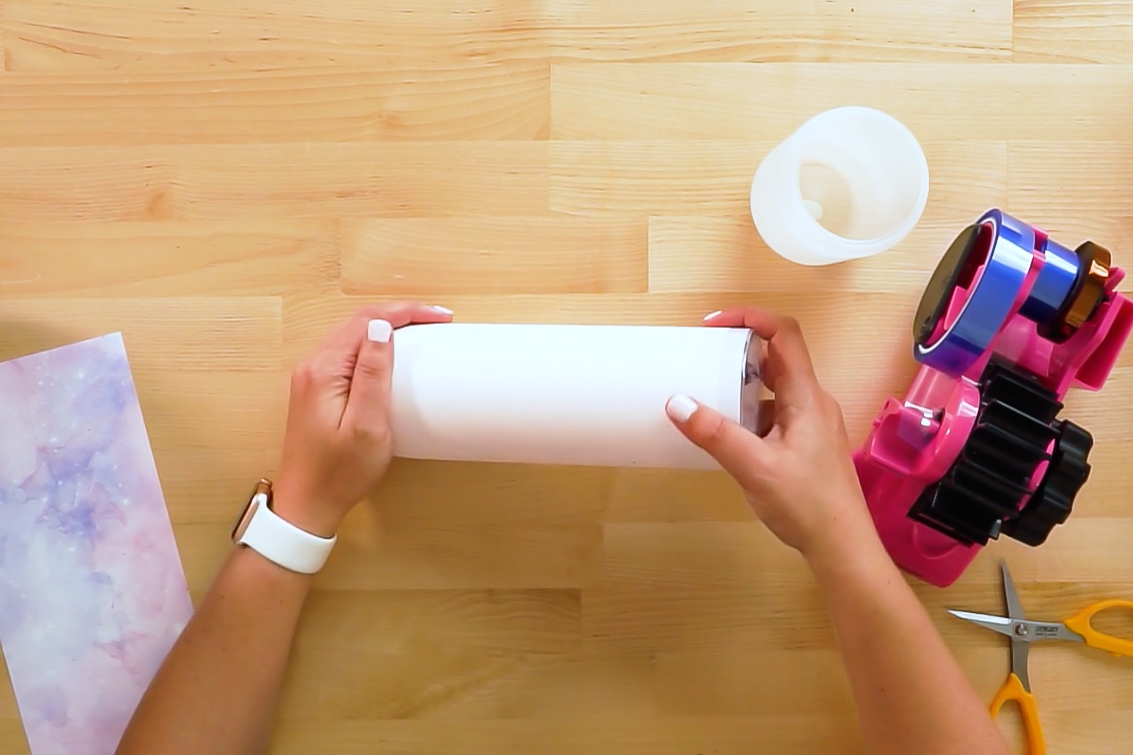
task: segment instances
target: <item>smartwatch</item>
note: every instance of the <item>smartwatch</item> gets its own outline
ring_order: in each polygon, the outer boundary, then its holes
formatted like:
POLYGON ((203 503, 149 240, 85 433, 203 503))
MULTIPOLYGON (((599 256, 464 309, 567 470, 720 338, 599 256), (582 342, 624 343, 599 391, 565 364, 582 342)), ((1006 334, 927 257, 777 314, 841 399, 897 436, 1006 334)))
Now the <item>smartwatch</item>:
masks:
POLYGON ((279 516, 271 509, 272 495, 272 482, 261 478, 243 509, 232 531, 232 540, 235 545, 249 547, 270 561, 290 571, 302 574, 315 574, 323 567, 338 537, 325 538, 314 535, 299 528, 279 516))

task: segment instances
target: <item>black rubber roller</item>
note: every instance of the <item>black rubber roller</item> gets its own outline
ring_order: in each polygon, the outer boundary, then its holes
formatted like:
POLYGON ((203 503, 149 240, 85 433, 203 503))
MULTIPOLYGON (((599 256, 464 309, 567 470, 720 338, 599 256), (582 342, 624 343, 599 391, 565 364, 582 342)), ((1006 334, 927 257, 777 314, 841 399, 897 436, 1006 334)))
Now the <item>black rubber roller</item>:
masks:
MULTIPOLYGON (((1031 485, 1040 464, 1054 461, 1054 455, 1048 451, 1057 441, 1062 424, 1055 420, 1062 407, 1055 394, 1044 387, 1033 377, 1003 362, 993 360, 985 370, 980 383, 981 406, 974 426, 957 460, 939 482, 927 488, 910 510, 909 516, 963 543, 984 545, 1004 532, 1020 518, 1020 502, 1033 500, 1039 488, 1031 485)), ((1046 522, 1058 519, 1058 492, 1067 489, 1061 480, 1053 478, 1050 490, 1051 504, 1037 505, 1032 516, 1019 534, 1035 538, 1046 522)))
POLYGON ((1072 510, 1074 499, 1088 479, 1090 472, 1088 457, 1093 445, 1092 436, 1084 429, 1067 420, 1059 423, 1059 434, 1050 464, 1041 482, 1018 517, 1004 522, 1002 528, 1003 533, 1030 546, 1036 546, 1045 542, 1054 528, 1065 522, 1072 510))

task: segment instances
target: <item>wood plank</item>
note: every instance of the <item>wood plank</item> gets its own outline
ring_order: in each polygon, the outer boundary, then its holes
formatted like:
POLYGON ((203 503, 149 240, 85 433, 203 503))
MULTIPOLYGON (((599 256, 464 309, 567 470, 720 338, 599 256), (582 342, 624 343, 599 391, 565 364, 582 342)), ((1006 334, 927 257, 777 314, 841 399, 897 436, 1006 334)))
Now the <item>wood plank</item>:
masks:
POLYGON ((1014 5, 1013 38, 1014 59, 1020 61, 1041 61, 1065 63, 1133 63, 1133 2, 1127 0, 1017 0, 1014 5))
POLYGON ((1089 479, 1075 500, 1073 514, 1075 518, 1093 517, 1122 518, 1128 510, 1128 502, 1133 496, 1133 478, 1129 475, 1128 460, 1133 458, 1133 442, 1124 440, 1109 440, 1094 446, 1089 459, 1092 468, 1089 479))
POLYGON ((1133 367, 1117 367, 1110 375, 1106 385, 1097 393, 1078 390, 1073 391, 1066 397, 1064 415, 1089 430, 1097 443, 1129 440, 1133 439, 1133 427, 1124 422, 1120 412, 1115 413, 1113 409, 1118 406, 1128 406, 1133 399, 1133 367))
POLYGON ((77 0, 7 0, 5 25, 9 64, 13 71, 81 70, 152 71, 266 70, 284 68, 318 68, 368 61, 402 74, 411 71, 546 57, 547 49, 535 22, 541 4, 532 0, 467 0, 411 6, 392 0, 346 0, 329 5, 312 0, 251 0, 237 7, 223 0, 204 0, 188 5, 178 0, 102 0, 95 5, 77 0))
POLYGON ((835 641, 826 619, 825 610, 814 588, 778 587, 768 577, 762 585, 743 585, 683 587, 629 584, 585 590, 583 594, 583 645, 589 651, 621 654, 648 653, 660 654, 710 650, 731 651, 742 648, 759 647, 781 652, 803 649, 834 649, 835 641))
POLYGON ((707 589, 727 587, 756 587, 760 581, 772 576, 777 587, 813 586, 813 576, 799 555, 783 544, 759 521, 742 522, 690 522, 608 523, 603 528, 604 555, 602 581, 604 587, 630 584, 643 587, 703 587, 707 589))
POLYGON ((752 752, 837 752, 852 755, 861 752, 852 718, 814 713, 795 717, 772 716, 738 717, 722 716, 609 721, 577 719, 566 710, 558 721, 500 720, 431 720, 426 724, 413 720, 346 720, 331 726, 312 726, 303 722, 284 722, 276 735, 274 752, 285 755, 324 751, 342 755, 370 755, 381 748, 408 755, 443 752, 455 755, 526 755, 533 751, 553 752, 557 755, 589 755, 596 752, 615 752, 625 755, 679 755, 706 750, 718 755, 747 755, 752 752))
POLYGON ((341 531, 337 559, 326 567, 322 585, 343 589, 473 589, 580 588, 596 581, 601 551, 601 530, 598 524, 539 522, 484 523, 435 520, 427 523, 417 519, 401 520, 394 510, 370 506, 357 509, 341 531))
POLYGON ((375 660, 382 655, 410 655, 417 649, 449 649, 501 654, 552 654, 560 657, 578 653, 580 646, 580 597, 577 590, 552 590, 546 589, 475 591, 447 590, 365 591, 319 590, 312 594, 312 610, 303 618, 296 653, 309 671, 322 652, 345 663, 353 653, 364 654, 375 660), (377 642, 372 642, 364 635, 352 635, 346 629, 360 625, 368 626, 377 642))
POLYGON ((852 716, 854 710, 843 666, 837 651, 828 649, 776 651, 734 649, 723 653, 710 650, 660 654, 657 661, 657 674, 661 711, 670 716, 767 715, 773 713, 786 716, 803 715, 810 711, 821 710, 840 716, 852 716), (803 678, 807 681, 805 688, 796 683, 803 678))
POLYGON ((636 522, 732 521, 749 522, 755 517, 740 488, 729 476, 722 472, 635 469, 617 471, 604 516, 605 523, 636 522))
POLYGON ((544 214, 548 208, 546 143, 456 142, 434 143, 384 144, 308 144, 298 151, 287 145, 177 147, 172 152, 178 184, 175 204, 180 217, 196 218, 238 218, 246 215, 300 217, 392 217, 544 214))
POLYGON ((0 742, 4 742, 7 749, 13 755, 29 755, 30 751, 27 742, 24 731, 19 719, 13 709, 13 715, 11 719, 4 718, 0 719, 0 742))
POLYGON ((173 180, 172 165, 164 154, 156 149, 121 147, 94 149, 64 147, 35 149, 0 147, 0 221, 29 222, 144 220, 173 218, 172 198, 173 180))
POLYGON ((280 300, 275 297, 203 297, 72 299, 0 299, 0 319, 5 324, 0 333, 0 361, 121 330, 138 387, 148 375, 172 370, 213 372, 219 369, 234 372, 276 373, 280 364, 280 300))
POLYGON ((321 719, 462 717, 471 714, 494 718, 516 685, 530 692, 541 688, 531 683, 579 650, 580 634, 578 591, 531 590, 480 592, 437 591, 381 592, 315 592, 300 630, 281 706, 283 716, 321 719), (366 626, 365 633, 351 632, 350 628, 366 626))
POLYGON ((0 291, 4 296, 59 297, 135 297, 281 294, 321 288, 338 289, 339 279, 337 223, 332 220, 265 220, 246 218, 230 221, 165 221, 84 223, 80 222, 42 223, 15 222, 0 224, 0 291))
POLYGON ((211 145, 174 147, 70 148, 0 148, 0 220, 18 221, 200 219, 352 217, 406 217, 436 215, 501 214, 542 214, 548 209, 546 143, 448 142, 437 145, 426 143, 310 143, 297 150, 288 145, 211 145))
POLYGON ((342 290, 349 294, 424 296, 465 293, 512 294, 643 292, 647 285, 646 223, 640 218, 580 218, 552 215, 547 216, 386 219, 350 221, 343 225, 342 290))
POLYGON ((771 144, 747 141, 705 141, 680 143, 657 141, 610 142, 588 141, 553 141, 549 143, 550 177, 550 206, 552 210, 583 215, 629 214, 662 215, 717 215, 740 214, 746 211, 752 176, 771 144))
POLYGON ((36 74, 21 73, 0 79, 0 140, 7 146, 84 146, 134 144, 164 144, 387 141, 528 139, 545 138, 549 127, 548 62, 520 60, 410 71, 377 64, 256 71, 206 69, 199 72, 150 74, 87 72, 36 74))
MULTIPOLYGON (((1110 518, 1094 517, 1076 518, 1072 516, 1065 525, 1056 528, 1045 545, 1036 549, 1008 539, 995 542, 980 555, 985 561, 984 568, 966 571, 965 576, 974 582, 987 582, 997 585, 995 572, 999 559, 1007 559, 1016 578, 1021 581, 1061 582, 1070 585, 1077 583, 1085 585, 1097 582, 1122 582, 1133 568, 1133 553, 1110 550, 1119 542, 1133 534, 1133 526, 1127 517, 1110 518)), ((1124 591, 1114 597, 1127 597, 1124 591)))
POLYGON ((333 8, 308 0, 268 3, 256 0, 237 9, 217 0, 186 6, 167 0, 104 0, 95 7, 76 1, 6 0, 9 56, 13 70, 194 70, 336 65, 376 56, 390 66, 431 66, 546 57, 589 60, 758 61, 781 60, 948 60, 1010 57, 1012 10, 1009 0, 981 0, 975 4, 949 0, 924 7, 891 0, 798 3, 787 0, 769 0, 756 8, 739 0, 715 0, 695 6, 633 2, 580 5, 564 0, 472 0, 410 8, 390 0, 337 2, 333 8))
POLYGON ((1072 751, 1086 755, 1105 755, 1121 751, 1128 739, 1130 713, 1129 709, 1116 708, 1108 709, 1091 708, 1090 710, 1055 713, 1043 719, 1044 733, 1052 751, 1056 748, 1066 751, 1072 751))
POLYGON ((554 64, 551 74, 553 120, 551 138, 576 140, 737 139, 781 141, 813 115, 830 108, 846 105, 863 105, 885 110, 903 122, 922 142, 937 139, 972 141, 1022 139, 1123 139, 1133 106, 1126 95, 1133 85, 1133 67, 975 64, 797 63, 769 64, 724 63, 686 64, 554 64))
MULTIPOLYGON (((0 683, 0 742, 4 743, 6 749, 16 755, 28 755, 28 746, 20 720, 13 689, 9 683, 0 683)), ((0 653, 0 679, 8 680, 9 676, 4 657, 0 653)))
POLYGON ((981 58, 1002 58, 1010 53, 1012 8, 1008 0, 981 0, 967 3, 954 0, 929 4, 912 4, 894 0, 803 2, 776 0, 754 4, 740 0, 713 0, 692 4, 625 0, 621 2, 579 3, 568 0, 550 0, 546 3, 556 55, 577 59, 655 61, 902 60, 981 58))
MULTIPOLYGON (((736 649, 725 652, 707 651, 659 655, 657 673, 661 710, 668 715, 764 715, 773 711, 786 715, 799 715, 816 708, 849 715, 853 709, 843 666, 836 650, 769 651, 736 649), (796 683, 799 679, 807 679, 810 693, 801 695, 796 683)), ((1133 689, 1125 681, 1124 663, 1114 663, 1112 657, 1074 644, 1046 644, 1030 656, 1032 689, 1051 690, 1040 703, 1044 716, 1057 712, 1083 712, 1096 706, 1073 689, 1095 688, 1095 700, 1104 698, 1120 709, 1133 709, 1133 689)), ((968 644, 953 648, 958 660, 983 698, 990 700, 1001 686, 1008 661, 1006 642, 999 649, 981 644, 968 644)), ((973 626, 967 634, 985 631, 973 626)))
POLYGON ((487 464, 396 459, 376 492, 382 502, 381 506, 403 523, 418 522, 423 528, 445 521, 457 521, 469 524, 502 525, 523 523, 576 525, 600 523, 613 492, 614 480, 622 471, 613 469, 511 464, 487 464))
POLYGON ((1009 146, 1008 191, 1010 208, 1017 216, 1043 228, 1072 248, 1088 238, 1112 249, 1116 264, 1133 267, 1133 255, 1125 250, 1133 248, 1133 202, 1125 177, 1133 164, 1133 145, 1126 141, 1102 141, 1094 142, 1045 140, 1041 141, 1014 141, 1009 146))
POLYGON ((230 526, 259 477, 275 477, 278 468, 287 404, 288 382, 282 370, 232 372, 221 369, 210 371, 165 370, 154 376, 139 375, 139 395, 159 476, 162 482, 166 504, 175 527, 185 523, 230 526))
POLYGON ((583 646, 594 651, 628 653, 675 653, 746 646, 788 650, 802 648, 833 648, 833 641, 814 582, 800 556, 776 540, 761 524, 755 523, 688 523, 608 524, 604 527, 604 551, 601 586, 583 591, 583 646))
POLYGON ((576 655, 532 657, 522 673, 502 679, 483 691, 474 703, 478 709, 489 702, 495 717, 507 719, 536 719, 552 721, 569 717, 611 721, 647 718, 657 715, 655 672, 655 659, 646 656, 598 655, 581 653, 576 655))
MULTIPOLYGON (((712 652, 744 652, 754 648, 781 653, 837 649, 824 607, 814 584, 778 582, 781 566, 755 575, 732 571, 730 582, 713 584, 701 578, 672 580, 664 585, 628 578, 582 591, 583 647, 591 652, 676 654, 712 652)), ((1124 580, 1129 564, 1110 564, 1098 569, 1106 557, 1075 550, 1060 559, 1052 556, 1055 540, 1037 550, 1021 546, 1005 548, 1002 543, 984 550, 958 583, 944 591, 906 575, 940 631, 952 647, 995 647, 984 632, 978 632, 947 614, 946 609, 958 607, 1001 614, 1003 598, 998 556, 1010 552, 1008 559, 1028 615, 1066 618, 1101 596, 1133 599, 1133 591, 1124 580), (1035 563, 1044 556, 1057 567, 1039 571, 1035 563), (1023 550, 1039 555, 1029 561, 1017 553, 1023 550), (1036 583, 1036 573, 1045 581, 1036 583)), ((1094 543, 1112 547, 1116 536, 1094 543)))

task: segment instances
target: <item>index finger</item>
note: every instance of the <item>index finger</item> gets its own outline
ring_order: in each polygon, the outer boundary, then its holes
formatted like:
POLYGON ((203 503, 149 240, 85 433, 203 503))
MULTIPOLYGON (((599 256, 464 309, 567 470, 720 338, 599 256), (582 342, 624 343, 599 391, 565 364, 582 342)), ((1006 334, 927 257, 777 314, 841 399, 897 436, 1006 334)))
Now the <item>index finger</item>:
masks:
POLYGON ((373 319, 386 320, 395 329, 411 324, 439 323, 451 321, 452 316, 451 312, 415 302, 397 302, 386 304, 368 305, 359 309, 345 322, 327 336, 320 346, 320 350, 358 352, 366 335, 368 324, 373 319))
POLYGON ((765 364, 761 366, 761 378, 768 389, 789 402, 812 395, 820 389, 811 358, 800 327, 795 318, 779 315, 764 309, 752 307, 727 310, 707 317, 704 323, 714 327, 747 327, 766 341, 767 357, 765 364))

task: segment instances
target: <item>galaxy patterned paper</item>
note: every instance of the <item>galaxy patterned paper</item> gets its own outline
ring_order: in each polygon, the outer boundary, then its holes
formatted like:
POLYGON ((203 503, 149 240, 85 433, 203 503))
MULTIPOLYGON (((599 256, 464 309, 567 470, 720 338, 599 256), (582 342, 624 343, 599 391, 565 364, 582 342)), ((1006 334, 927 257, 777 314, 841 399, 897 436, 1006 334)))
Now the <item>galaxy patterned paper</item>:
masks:
POLYGON ((190 616, 192 608, 121 336, 114 334, 0 364, 0 640, 32 755, 112 755, 145 688, 190 616))

